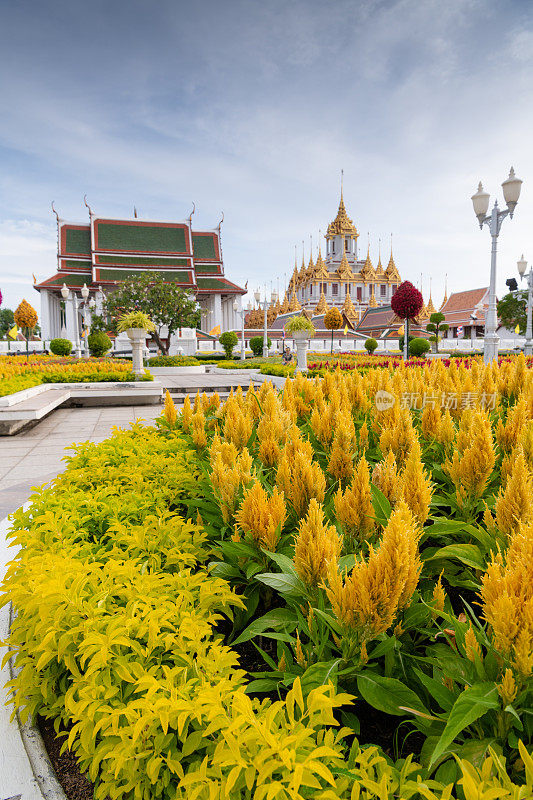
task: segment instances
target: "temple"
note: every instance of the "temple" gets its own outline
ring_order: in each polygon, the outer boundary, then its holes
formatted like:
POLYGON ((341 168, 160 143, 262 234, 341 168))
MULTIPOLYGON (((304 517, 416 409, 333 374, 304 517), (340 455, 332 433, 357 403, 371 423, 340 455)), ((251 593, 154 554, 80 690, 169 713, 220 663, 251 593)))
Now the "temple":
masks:
POLYGON ((43 340, 63 335, 74 339, 87 309, 79 293, 85 284, 90 292, 86 305, 100 311, 105 294, 123 280, 137 274, 147 272, 161 273, 168 282, 175 283, 196 297, 202 313, 202 330, 209 330, 219 326, 222 331, 238 327, 239 311, 235 312, 233 306, 236 298, 239 310, 246 290, 225 278, 221 246, 220 225, 210 230, 193 230, 191 222, 194 211, 186 220, 179 222, 147 221, 136 219, 114 219, 97 217, 89 207, 89 220, 88 224, 76 224, 60 219, 56 212, 58 236, 57 272, 49 278, 33 285, 41 293, 41 320, 43 340), (60 291, 64 283, 79 299, 79 304, 62 302, 60 291))
MULTIPOLYGON (((390 306, 391 298, 402 281, 391 251, 387 266, 383 267, 379 251, 377 266, 372 265, 369 246, 365 258, 360 260, 358 249, 358 230, 346 212, 342 187, 337 216, 327 227, 325 253, 323 257, 320 244, 314 261, 312 251, 307 266, 303 256, 300 269, 296 262, 282 303, 276 294, 269 310, 269 324, 278 316, 303 310, 309 315, 322 316, 332 307, 337 307, 352 324, 357 324, 367 309, 390 306)), ((247 328, 260 328, 262 314, 260 310, 248 307, 247 328)))

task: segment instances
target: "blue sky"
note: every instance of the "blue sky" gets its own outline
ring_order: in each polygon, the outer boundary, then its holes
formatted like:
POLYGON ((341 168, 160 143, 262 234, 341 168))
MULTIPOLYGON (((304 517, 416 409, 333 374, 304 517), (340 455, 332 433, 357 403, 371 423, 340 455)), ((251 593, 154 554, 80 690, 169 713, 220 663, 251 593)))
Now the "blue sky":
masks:
POLYGON ((227 277, 250 287, 291 274, 295 244, 309 256, 309 235, 315 243, 337 211, 341 167, 346 205, 360 233, 360 249, 366 251, 368 232, 375 263, 379 236, 386 259, 392 231, 395 259, 403 277, 418 283, 423 272, 426 299, 431 276, 434 302, 442 300, 446 272, 450 291, 487 285, 490 254, 489 232, 479 232, 469 199, 480 179, 494 196, 512 164, 525 183, 514 220, 505 222, 500 239, 499 294, 522 252, 533 262, 533 3, 519 0, 218 0, 126 0, 60 1, 0 0, 0 284, 5 304, 14 307, 24 297, 38 307, 31 276, 43 279, 55 272, 56 234, 50 201, 65 219, 85 220, 84 193, 98 215, 129 216, 135 204, 141 218, 183 219, 196 201, 196 226, 215 227, 224 209, 223 246, 227 277))

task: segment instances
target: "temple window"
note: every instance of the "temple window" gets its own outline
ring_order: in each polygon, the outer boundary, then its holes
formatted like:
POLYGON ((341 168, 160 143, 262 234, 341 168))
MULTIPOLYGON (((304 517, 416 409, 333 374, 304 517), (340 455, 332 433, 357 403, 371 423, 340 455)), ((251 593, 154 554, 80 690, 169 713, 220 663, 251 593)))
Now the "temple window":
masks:
POLYGON ((337 283, 333 283, 332 286, 332 294, 336 296, 337 294, 338 296, 338 285, 337 283))
POLYGON ((387 290, 386 284, 381 284, 380 287, 380 294, 382 298, 386 297, 386 288, 387 290))
POLYGON ((345 241, 345 246, 346 252, 351 252, 350 245, 351 243, 349 238, 346 238, 345 241))
POLYGON ((362 300, 362 287, 358 286, 357 289, 357 300, 360 301, 362 300))
POLYGON ((335 244, 334 240, 331 240, 331 246, 332 254, 336 253, 335 252, 335 244))

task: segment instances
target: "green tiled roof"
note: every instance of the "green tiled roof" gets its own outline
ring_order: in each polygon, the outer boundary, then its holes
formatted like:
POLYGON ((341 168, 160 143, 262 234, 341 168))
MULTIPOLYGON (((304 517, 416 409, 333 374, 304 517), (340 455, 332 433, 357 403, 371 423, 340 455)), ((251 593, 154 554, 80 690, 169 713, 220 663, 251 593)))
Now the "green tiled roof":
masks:
MULTIPOLYGON (((98 268, 98 276, 97 280, 121 281, 131 277, 137 276, 146 271, 139 270, 115 269, 104 268, 98 268)), ((191 285, 193 282, 188 271, 166 270, 162 273, 166 282, 174 282, 191 285)))
POLYGON ((90 271, 92 267, 91 261, 87 260, 70 260, 72 259, 64 260, 62 258, 61 263, 61 269, 71 270, 69 269, 78 270, 82 269, 90 271))
POLYGON ((212 264, 208 265, 202 264, 195 264, 195 271, 197 274, 210 275, 221 275, 221 267, 217 264, 212 264))
POLYGON ((96 257, 96 263, 117 265, 134 266, 155 266, 159 267, 170 266, 188 266, 188 259, 184 258, 157 258, 126 256, 119 256, 98 254, 96 257))
POLYGON ((195 234, 194 232, 192 236, 193 240, 193 251, 196 258, 206 259, 211 258, 215 259, 216 255, 214 241, 214 236, 210 234, 209 235, 195 234))
POLYGON ((96 222, 97 234, 96 241, 98 250, 105 250, 130 251, 152 253, 162 252, 175 253, 186 253, 185 229, 181 227, 160 226, 145 224, 140 225, 130 224, 119 224, 96 222))
POLYGON ((221 290, 236 289, 236 287, 234 286, 224 278, 197 278, 198 289, 203 290, 219 289, 221 290))
POLYGON ((82 287, 84 283, 91 284, 91 276, 89 275, 77 273, 78 274, 65 273, 60 275, 56 275, 53 279, 43 282, 48 286, 54 286, 58 285, 61 286, 65 283, 70 286, 78 286, 82 287))
POLYGON ((75 254, 85 254, 90 255, 91 251, 91 240, 90 229, 78 229, 67 227, 65 241, 66 239, 66 253, 75 254))

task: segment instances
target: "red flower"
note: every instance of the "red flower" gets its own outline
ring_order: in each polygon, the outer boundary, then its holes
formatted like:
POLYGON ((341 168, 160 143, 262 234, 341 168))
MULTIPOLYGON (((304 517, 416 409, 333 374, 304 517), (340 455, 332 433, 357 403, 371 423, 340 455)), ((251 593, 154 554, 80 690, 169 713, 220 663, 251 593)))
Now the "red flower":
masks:
POLYGON ((413 318, 421 311, 423 304, 423 298, 421 293, 408 281, 404 281, 397 290, 393 296, 391 302, 391 307, 400 319, 413 318))

